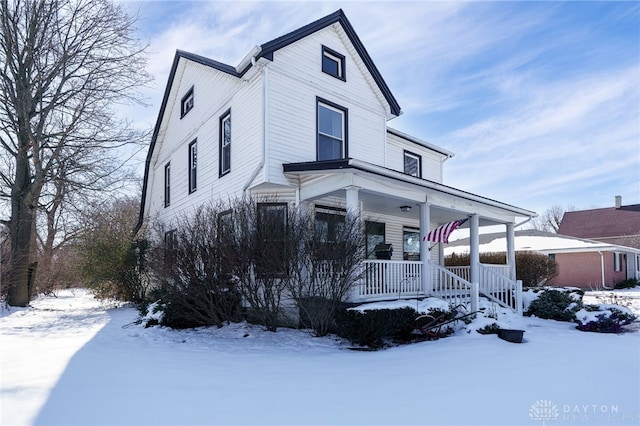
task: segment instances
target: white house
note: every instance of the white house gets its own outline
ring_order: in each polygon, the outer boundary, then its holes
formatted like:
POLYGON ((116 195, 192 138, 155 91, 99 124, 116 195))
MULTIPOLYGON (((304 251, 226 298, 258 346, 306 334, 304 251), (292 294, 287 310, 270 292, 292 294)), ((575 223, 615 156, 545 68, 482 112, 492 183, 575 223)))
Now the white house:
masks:
POLYGON ((390 260, 367 260, 367 277, 351 298, 356 301, 464 293, 476 304, 479 292, 514 307, 517 294, 513 242, 516 223, 535 216, 533 212, 443 184, 443 164, 454 155, 450 152, 387 126, 402 110, 342 10, 338 11, 255 48, 235 67, 183 51, 176 52, 146 162, 139 228, 152 218, 167 222, 178 215, 213 199, 227 199, 248 194, 277 196, 282 203, 277 208, 303 204, 324 214, 358 214, 368 221, 369 240, 392 244, 394 251, 390 260), (442 267, 442 247, 422 240, 429 230, 450 221, 466 218, 472 240, 473 261, 468 282, 442 267), (478 264, 478 227, 503 224, 509 244, 509 265, 500 270, 478 264))

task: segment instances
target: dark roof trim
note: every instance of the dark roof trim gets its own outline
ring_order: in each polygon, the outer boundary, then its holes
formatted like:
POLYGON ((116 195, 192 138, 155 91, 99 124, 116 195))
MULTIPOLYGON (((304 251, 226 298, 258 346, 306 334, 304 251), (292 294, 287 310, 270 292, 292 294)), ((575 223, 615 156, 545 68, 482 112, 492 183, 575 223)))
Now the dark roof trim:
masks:
POLYGON ((411 142, 420 146, 437 152, 444 155, 448 158, 452 158, 456 155, 452 152, 445 149, 429 143, 407 134, 392 128, 387 127, 387 133, 391 134, 411 142))
POLYGON ((397 116, 401 114, 401 108, 368 53, 343 11, 340 9, 335 12, 316 21, 266 43, 262 44, 260 53, 257 57, 263 57, 272 61, 274 52, 335 23, 340 23, 345 32, 366 66, 390 106, 391 113, 397 116))
MULTIPOLYGON (((347 35, 390 106, 391 113, 397 116, 401 114, 401 108, 348 20, 343 11, 340 9, 335 12, 285 35, 263 44, 261 50, 256 59, 262 57, 273 62, 273 53, 286 46, 337 22, 341 25, 347 35)), ((235 67, 195 54, 177 49, 168 79, 160 109, 145 162, 145 169, 139 218, 133 233, 138 233, 143 224, 145 203, 150 162, 154 150, 157 137, 166 108, 173 81, 180 59, 184 58, 203 65, 208 66, 236 77, 241 78, 252 66, 251 62, 239 73, 235 67)))

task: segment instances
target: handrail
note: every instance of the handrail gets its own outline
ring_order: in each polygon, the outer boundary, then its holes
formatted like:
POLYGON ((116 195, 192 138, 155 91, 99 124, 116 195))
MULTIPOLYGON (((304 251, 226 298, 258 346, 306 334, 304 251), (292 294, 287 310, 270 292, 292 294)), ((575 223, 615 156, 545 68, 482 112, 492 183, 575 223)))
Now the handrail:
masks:
POLYGON ((519 313, 522 311, 522 281, 513 281, 501 273, 480 263, 479 273, 480 271, 480 293, 489 299, 504 307, 509 308, 519 313))
POLYGON ((473 284, 446 268, 436 264, 431 264, 432 273, 435 275, 432 284, 432 293, 433 295, 444 299, 455 305, 464 304, 471 302, 471 310, 477 310, 477 285, 473 284))

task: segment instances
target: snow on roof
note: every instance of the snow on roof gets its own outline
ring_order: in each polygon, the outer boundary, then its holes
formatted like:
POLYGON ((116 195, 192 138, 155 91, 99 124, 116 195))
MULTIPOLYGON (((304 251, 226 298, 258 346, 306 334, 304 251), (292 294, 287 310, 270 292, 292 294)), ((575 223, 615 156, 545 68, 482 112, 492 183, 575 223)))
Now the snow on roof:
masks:
MULTIPOLYGON (((582 239, 555 234, 545 233, 538 233, 544 235, 529 235, 526 231, 520 234, 516 233, 514 245, 516 251, 534 251, 548 254, 555 253, 610 251, 640 253, 639 249, 605 243, 593 240, 582 239)), ((507 246, 505 234, 491 234, 491 237, 481 239, 482 244, 478 247, 480 252, 505 252, 507 246)), ((460 244, 453 246, 445 247, 444 251, 445 255, 458 254, 469 252, 469 245, 467 240, 466 244, 460 244)))

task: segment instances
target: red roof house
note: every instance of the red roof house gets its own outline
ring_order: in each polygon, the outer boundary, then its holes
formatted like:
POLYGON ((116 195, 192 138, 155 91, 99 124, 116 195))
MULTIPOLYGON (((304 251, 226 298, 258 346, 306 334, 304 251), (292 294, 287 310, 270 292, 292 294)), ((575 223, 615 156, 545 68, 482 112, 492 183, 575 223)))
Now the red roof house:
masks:
POLYGON ((616 196, 616 203, 615 207, 586 210, 565 212, 557 233, 580 238, 586 238, 603 242, 640 249, 640 204, 621 206, 621 196, 616 196))

